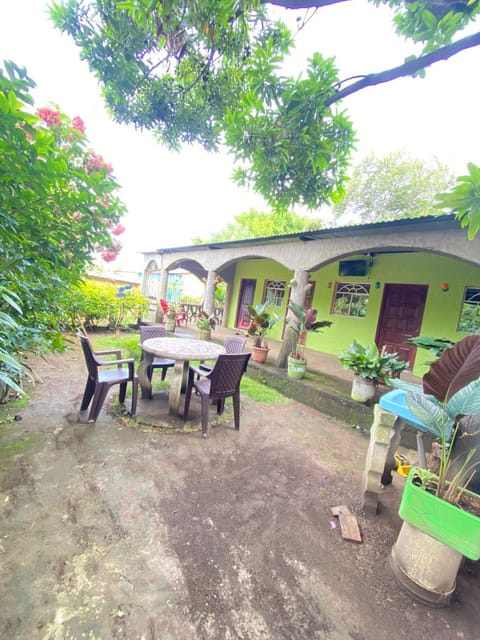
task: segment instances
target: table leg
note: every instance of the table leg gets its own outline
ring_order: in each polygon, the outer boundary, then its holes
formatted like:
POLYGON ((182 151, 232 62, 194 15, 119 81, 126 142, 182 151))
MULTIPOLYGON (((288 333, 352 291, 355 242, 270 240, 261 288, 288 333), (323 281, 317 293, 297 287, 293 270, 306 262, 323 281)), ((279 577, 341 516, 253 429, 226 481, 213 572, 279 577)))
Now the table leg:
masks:
POLYGON ((176 360, 174 368, 174 373, 169 393, 169 415, 174 416, 179 415, 181 394, 182 388, 189 369, 189 362, 176 360))
POLYGON ((153 364, 154 354, 144 351, 142 360, 140 362, 138 370, 138 378, 141 389, 141 399, 152 399, 152 387, 150 379, 148 377, 148 368, 153 364))

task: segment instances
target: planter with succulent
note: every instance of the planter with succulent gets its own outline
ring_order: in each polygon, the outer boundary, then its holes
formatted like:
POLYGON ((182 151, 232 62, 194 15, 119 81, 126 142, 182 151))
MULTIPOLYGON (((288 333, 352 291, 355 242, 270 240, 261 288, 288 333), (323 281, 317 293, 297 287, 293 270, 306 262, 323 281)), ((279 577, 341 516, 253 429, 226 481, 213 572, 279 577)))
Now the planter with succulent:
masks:
POLYGON ((289 330, 295 339, 295 345, 288 357, 288 364, 287 375, 298 380, 304 377, 306 370, 306 362, 305 353, 307 334, 310 332, 318 332, 323 328, 331 326, 332 321, 317 321, 317 310, 310 308, 306 309, 302 306, 294 302, 290 301, 288 306, 291 316, 287 321, 289 326, 289 330))
POLYGON ((430 456, 436 462, 434 470, 413 467, 407 479, 398 514, 404 521, 398 538, 392 550, 390 561, 394 573, 403 586, 411 595, 425 603, 436 606, 447 606, 455 588, 457 571, 464 556, 473 560, 480 560, 480 495, 469 490, 472 486, 479 487, 480 423, 480 335, 472 335, 465 338, 443 353, 423 378, 423 385, 414 385, 392 379, 391 385, 405 391, 407 404, 410 410, 439 440, 435 448, 436 456, 430 456))
POLYGON ((209 341, 211 340, 211 332, 215 327, 215 321, 202 311, 196 321, 196 326, 198 331, 198 335, 199 339, 209 341))
POLYGON ((262 304, 252 305, 247 306, 247 311, 250 322, 249 326, 247 330, 247 335, 253 337, 252 352, 251 360, 261 364, 265 362, 269 351, 268 344, 266 338, 270 330, 276 323, 279 319, 277 315, 267 310, 267 303, 262 304))
POLYGON ((339 354, 339 359, 343 365, 343 368, 352 370, 354 374, 351 395, 353 400, 364 403, 374 398, 379 383, 386 384, 392 378, 398 378, 402 372, 408 367, 408 362, 400 360, 397 353, 387 353, 384 346, 380 352, 374 342, 365 346, 359 344, 355 339, 351 344, 339 354))

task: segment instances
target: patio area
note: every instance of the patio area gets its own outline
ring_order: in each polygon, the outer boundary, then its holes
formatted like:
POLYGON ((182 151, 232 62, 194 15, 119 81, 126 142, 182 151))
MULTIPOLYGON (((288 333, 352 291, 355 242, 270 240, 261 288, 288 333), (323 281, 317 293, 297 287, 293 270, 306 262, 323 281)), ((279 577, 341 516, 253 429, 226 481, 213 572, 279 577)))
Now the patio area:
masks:
MULTIPOLYGON (((440 612, 415 604, 399 587, 385 563, 400 526, 397 512, 403 481, 398 475, 381 496, 383 508, 377 517, 367 517, 360 511, 359 485, 368 441, 356 429, 295 401, 269 406, 242 396, 241 430, 235 433, 229 412, 205 439, 201 438, 192 400, 192 421, 186 431, 140 424, 154 404, 150 400, 139 400, 139 424, 114 419, 105 410, 96 424, 78 424, 77 413, 84 385, 85 371, 82 356, 76 348, 69 354, 50 357, 37 365, 43 382, 33 389, 30 406, 2 432, 3 463, 0 474, 1 530, 0 635, 7 640, 43 639, 208 640, 304 640, 317 639, 353 640, 422 639, 433 634, 439 640, 478 638, 480 588, 478 563, 466 561, 459 575, 457 594, 451 607, 440 612), (361 545, 344 540, 330 507, 346 504, 357 517, 362 535, 361 545)), ((157 403, 166 402, 166 394, 158 394, 157 403)))

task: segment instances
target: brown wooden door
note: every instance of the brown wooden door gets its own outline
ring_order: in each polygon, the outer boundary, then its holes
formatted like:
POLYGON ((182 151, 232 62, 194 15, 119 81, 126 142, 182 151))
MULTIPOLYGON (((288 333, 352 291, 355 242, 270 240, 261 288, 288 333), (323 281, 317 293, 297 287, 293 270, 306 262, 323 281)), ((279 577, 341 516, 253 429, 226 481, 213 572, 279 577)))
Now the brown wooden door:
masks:
POLYGON ((240 287, 239 303, 237 307, 236 328, 246 329, 250 326, 250 321, 247 310, 247 306, 253 304, 255 290, 256 284, 256 280, 252 279, 242 279, 240 287))
POLYGON ((404 343, 410 337, 419 336, 428 288, 428 285, 387 284, 385 285, 377 332, 376 343, 379 348, 385 345, 388 352, 398 352, 400 357, 410 363, 409 369, 413 367, 416 351, 416 347, 404 343))

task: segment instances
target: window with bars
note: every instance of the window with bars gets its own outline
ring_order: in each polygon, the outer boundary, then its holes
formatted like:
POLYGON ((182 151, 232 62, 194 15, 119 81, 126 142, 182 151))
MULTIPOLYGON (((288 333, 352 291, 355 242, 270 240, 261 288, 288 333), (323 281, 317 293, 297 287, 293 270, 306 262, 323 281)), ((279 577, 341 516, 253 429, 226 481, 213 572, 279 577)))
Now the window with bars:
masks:
POLYGON ((367 308, 370 289, 370 284, 346 283, 337 283, 332 304, 331 314, 352 317, 365 317, 367 308))
POLYGON ((285 293, 286 289, 286 281, 266 281, 263 302, 269 306, 276 307, 281 307, 285 293))
POLYGON ((463 303, 457 330, 460 331, 470 333, 474 333, 480 330, 480 287, 466 287, 465 289, 463 303))

